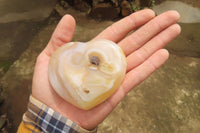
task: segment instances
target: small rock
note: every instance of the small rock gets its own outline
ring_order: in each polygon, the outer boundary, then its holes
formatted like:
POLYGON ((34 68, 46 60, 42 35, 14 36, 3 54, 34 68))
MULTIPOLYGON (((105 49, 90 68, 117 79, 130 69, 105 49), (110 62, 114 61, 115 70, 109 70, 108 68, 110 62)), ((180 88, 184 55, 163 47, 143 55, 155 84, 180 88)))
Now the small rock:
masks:
POLYGON ((131 2, 132 9, 134 12, 141 9, 140 0, 136 0, 133 2, 131 2))
POLYGON ((60 3, 61 6, 65 9, 67 9, 69 6, 67 2, 63 0, 61 0, 60 3))
POLYGON ((0 128, 1 130, 4 126, 6 122, 6 120, 1 118, 0 116, 0 128))
POLYGON ((92 18, 102 19, 106 19, 110 20, 114 19, 118 17, 120 12, 120 8, 114 7, 110 4, 108 3, 103 3, 99 4, 93 7, 93 8, 90 13, 90 16, 94 17, 92 18))
POLYGON ((99 4, 104 2, 104 0, 92 0, 92 5, 93 7, 99 4))
POLYGON ((141 0, 140 3, 141 7, 150 7, 152 3, 152 0, 141 0))
POLYGON ((121 15, 124 17, 129 15, 133 12, 131 6, 129 2, 125 0, 123 0, 121 4, 121 15))
POLYGON ((78 10, 84 12, 88 12, 92 9, 91 8, 87 3, 82 0, 74 0, 74 7, 78 10))
POLYGON ((119 0, 111 0, 112 2, 115 6, 116 7, 120 6, 119 5, 119 0))

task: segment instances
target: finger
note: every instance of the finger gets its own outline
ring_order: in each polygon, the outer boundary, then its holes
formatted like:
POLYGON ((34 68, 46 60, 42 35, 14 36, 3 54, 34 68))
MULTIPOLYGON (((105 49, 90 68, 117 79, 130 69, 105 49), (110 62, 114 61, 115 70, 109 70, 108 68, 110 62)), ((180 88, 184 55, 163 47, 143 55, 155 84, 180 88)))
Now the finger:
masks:
POLYGON ((51 55, 56 49, 62 45, 71 41, 72 40, 75 28, 75 22, 74 18, 70 15, 65 15, 60 21, 57 26, 49 42, 44 51, 48 56, 52 56, 51 55))
POLYGON ((178 20, 180 16, 179 16, 178 12, 174 11, 168 11, 158 16, 153 19, 136 31, 124 39, 120 42, 119 41, 119 46, 121 47, 126 55, 128 55, 134 51, 142 46, 153 37, 163 30, 171 25, 176 23, 178 20))
POLYGON ((153 53, 157 51, 157 50, 162 48, 172 40, 179 34, 180 34, 181 29, 179 25, 178 24, 174 24, 163 31, 153 38, 142 47, 131 54, 127 57, 127 72, 134 68, 135 67, 139 65, 152 55, 153 53))
POLYGON ((112 41, 117 42, 126 36, 129 32, 138 27, 144 24, 150 20, 155 16, 155 14, 152 10, 148 9, 145 9, 132 14, 117 22, 113 24, 107 28, 93 39, 107 39, 112 41))
POLYGON ((161 49, 154 54, 142 64, 128 73, 127 73, 123 82, 121 86, 121 87, 106 101, 110 103, 108 104, 114 108, 124 97, 132 88, 139 84, 143 81, 149 76, 163 64, 168 58, 169 54, 167 50, 163 49, 161 49))

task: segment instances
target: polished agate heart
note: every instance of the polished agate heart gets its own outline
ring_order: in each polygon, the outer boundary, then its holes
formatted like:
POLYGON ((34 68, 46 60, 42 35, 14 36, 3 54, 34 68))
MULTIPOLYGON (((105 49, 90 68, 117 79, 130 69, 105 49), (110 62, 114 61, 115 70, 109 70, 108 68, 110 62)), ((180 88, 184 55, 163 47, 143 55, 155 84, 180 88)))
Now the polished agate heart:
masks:
POLYGON ((93 40, 85 43, 79 42, 71 42, 64 45, 57 49, 55 53, 51 57, 49 64, 49 71, 48 69, 50 83, 59 96, 60 96, 67 101, 77 107, 86 110, 90 109, 101 103, 111 96, 120 85, 125 75, 126 71, 126 59, 123 52, 118 45, 108 40, 100 39, 98 40, 93 40))

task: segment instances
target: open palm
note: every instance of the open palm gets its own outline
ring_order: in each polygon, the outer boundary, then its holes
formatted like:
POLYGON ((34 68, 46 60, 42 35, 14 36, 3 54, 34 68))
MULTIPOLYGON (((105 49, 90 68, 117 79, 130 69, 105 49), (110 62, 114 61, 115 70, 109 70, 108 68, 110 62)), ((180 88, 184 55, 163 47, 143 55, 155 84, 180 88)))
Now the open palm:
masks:
POLYGON ((146 9, 132 14, 129 16, 113 24, 106 29, 102 32, 96 37, 93 39, 107 39, 115 42, 121 47, 125 54, 127 58, 127 72, 123 81, 121 85, 113 95, 101 104, 90 110, 85 111, 74 106, 65 101, 55 93, 48 79, 48 65, 50 58, 52 54, 57 48, 66 43, 70 42, 73 36, 75 28, 75 21, 72 16, 66 15, 62 18, 54 32, 48 44, 38 57, 37 60, 34 73, 32 89, 32 96, 39 100, 61 114, 70 119, 82 127, 89 130, 93 129, 105 119, 108 115, 123 98, 130 90, 139 84, 149 76, 153 72, 163 64, 167 59, 169 55, 166 49, 162 49, 165 45, 177 36, 180 32, 180 26, 176 23, 179 18, 179 14, 174 11, 169 11, 162 14, 156 17, 152 10, 146 9), (127 34, 132 31, 137 28, 139 29, 128 35, 127 34))

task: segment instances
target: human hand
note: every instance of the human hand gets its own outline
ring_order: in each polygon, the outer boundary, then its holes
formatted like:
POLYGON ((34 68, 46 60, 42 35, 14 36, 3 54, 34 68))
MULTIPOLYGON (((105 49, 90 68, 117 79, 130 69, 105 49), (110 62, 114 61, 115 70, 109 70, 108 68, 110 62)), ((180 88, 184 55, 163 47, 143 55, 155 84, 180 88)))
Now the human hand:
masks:
POLYGON ((60 97, 56 93, 52 87, 48 79, 48 65, 50 58, 52 54, 56 49, 62 45, 71 41, 74 33, 75 27, 75 21, 72 16, 66 15, 62 18, 54 32, 48 44, 38 57, 36 64, 33 78, 32 91, 32 96, 39 100, 64 116, 76 123, 83 128, 90 130, 93 129, 105 119, 108 115, 123 98, 130 90, 139 84, 144 80, 163 64, 168 58, 169 54, 166 49, 161 49, 173 39, 180 33, 180 26, 176 23, 179 18, 179 14, 174 11, 169 11, 162 14, 156 17, 152 10, 146 9, 132 14, 129 16, 115 23, 106 29, 98 35, 93 39, 107 39, 115 42, 121 47, 125 54, 127 59, 127 71, 124 79, 120 86, 114 94, 105 101, 92 109, 88 110, 83 110, 76 107, 67 102, 60 97), (138 27, 139 29, 127 36, 127 34, 138 27))

